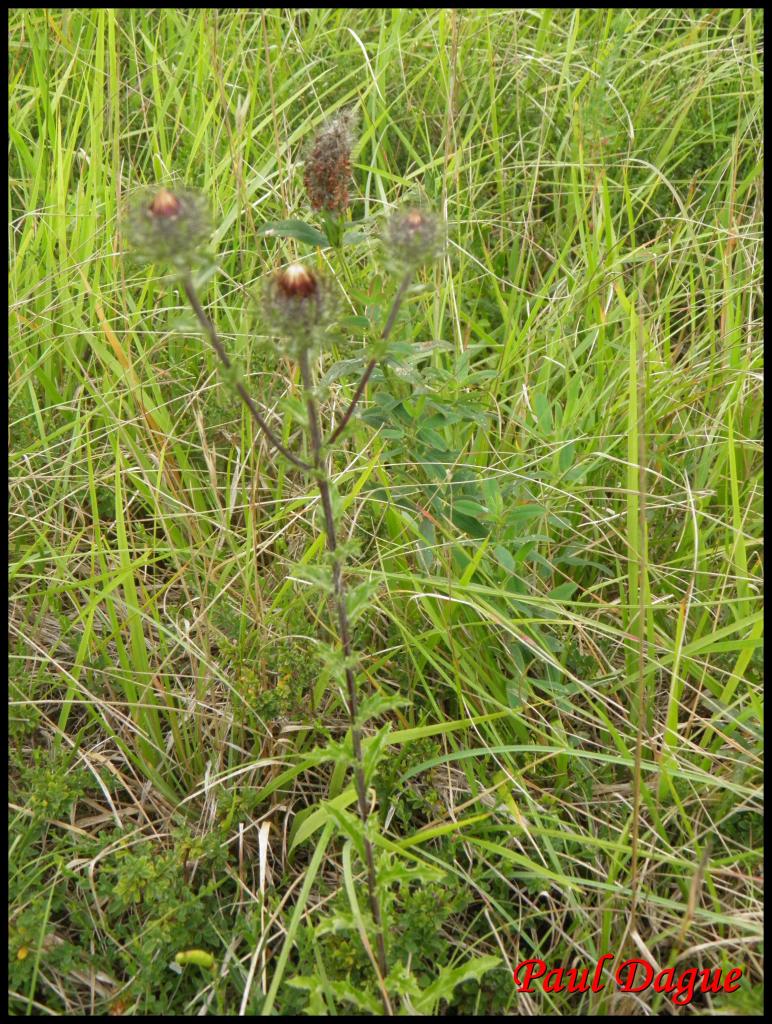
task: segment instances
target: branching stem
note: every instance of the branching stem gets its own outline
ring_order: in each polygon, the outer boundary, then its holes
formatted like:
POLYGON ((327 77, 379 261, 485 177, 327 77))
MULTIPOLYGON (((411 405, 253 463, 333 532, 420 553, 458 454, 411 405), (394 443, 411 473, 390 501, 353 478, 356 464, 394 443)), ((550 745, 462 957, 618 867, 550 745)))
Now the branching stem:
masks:
MULTIPOLYGON (((231 375, 235 372, 233 365, 222 343, 212 322, 201 305, 190 277, 184 279, 183 284, 186 295, 205 333, 226 371, 231 375)), ((233 378, 233 385, 246 405, 253 419, 274 447, 299 469, 308 472, 312 467, 295 455, 281 442, 268 425, 241 381, 237 378, 233 378)))
MULTIPOLYGON (((299 469, 315 475, 323 507, 327 546, 333 558, 332 566, 334 597, 338 619, 340 639, 346 666, 345 670, 348 692, 348 708, 354 757, 354 774, 359 815, 365 829, 368 821, 369 812, 362 746, 362 733, 358 718, 359 706, 355 673, 351 666, 352 646, 342 562, 337 553, 337 539, 330 485, 318 410, 314 394, 314 382, 307 349, 303 351, 299 360, 308 413, 313 464, 309 464, 296 456, 278 439, 257 408, 243 384, 234 374, 234 368, 212 322, 201 305, 190 277, 183 282, 186 295, 213 348, 253 418, 270 443, 299 469)), ((364 843, 369 903, 376 930, 377 964, 381 993, 387 1014, 391 1016, 392 1010, 384 982, 388 972, 383 926, 378 896, 373 847, 365 832, 364 843)), ((400 287, 382 337, 387 337, 409 282, 408 274, 400 287)), ((356 404, 355 400, 333 436, 344 430, 356 404)), ((372 365, 360 383, 356 399, 364 390, 372 365)))

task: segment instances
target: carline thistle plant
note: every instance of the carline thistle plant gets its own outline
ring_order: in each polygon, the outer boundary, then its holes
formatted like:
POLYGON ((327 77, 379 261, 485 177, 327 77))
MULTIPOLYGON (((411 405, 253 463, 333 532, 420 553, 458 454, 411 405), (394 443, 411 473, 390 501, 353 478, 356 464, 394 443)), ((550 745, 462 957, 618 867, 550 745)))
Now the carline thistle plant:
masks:
MULTIPOLYGON (((199 248, 209 231, 206 203, 200 195, 186 189, 160 188, 140 196, 127 217, 127 237, 140 256, 149 261, 169 260, 175 269, 188 300, 228 379, 271 446, 316 483, 321 501, 331 580, 330 590, 340 651, 337 667, 347 705, 351 742, 351 760, 362 835, 361 849, 366 869, 368 898, 375 931, 375 967, 386 1014, 392 1014, 386 983, 388 966, 373 847, 369 832, 371 814, 363 750, 356 659, 352 642, 352 627, 345 574, 345 553, 338 540, 334 495, 330 475, 330 449, 350 424, 378 359, 383 357, 400 308, 418 268, 438 255, 443 241, 439 218, 424 209, 398 210, 389 221, 383 236, 387 264, 398 276, 398 285, 390 310, 348 406, 325 439, 313 367, 328 328, 335 322, 340 306, 336 288, 325 274, 299 260, 269 275, 262 291, 261 312, 270 334, 280 339, 282 351, 298 364, 306 406, 309 460, 291 450, 276 434, 249 393, 199 297, 193 275, 199 248)), ((347 205, 352 116, 348 114, 324 128, 312 150, 313 161, 306 166, 306 182, 313 207, 339 217, 347 205)))
POLYGON ((341 307, 337 291, 328 278, 320 272, 300 263, 295 263, 271 275, 262 292, 262 316, 271 332, 282 339, 288 355, 298 361, 304 352, 315 347, 321 339, 321 334, 325 327, 333 323, 341 307))
POLYGON ((393 269, 413 272, 418 266, 439 256, 443 250, 444 239, 439 219, 430 212, 420 208, 414 207, 396 211, 388 222, 384 242, 388 261, 393 269))
POLYGON ((137 197, 129 209, 126 228, 131 243, 139 258, 152 262, 170 261, 178 270, 190 267, 193 258, 211 233, 211 220, 207 203, 201 194, 193 190, 181 188, 173 191, 162 188, 155 190, 146 190, 137 197))

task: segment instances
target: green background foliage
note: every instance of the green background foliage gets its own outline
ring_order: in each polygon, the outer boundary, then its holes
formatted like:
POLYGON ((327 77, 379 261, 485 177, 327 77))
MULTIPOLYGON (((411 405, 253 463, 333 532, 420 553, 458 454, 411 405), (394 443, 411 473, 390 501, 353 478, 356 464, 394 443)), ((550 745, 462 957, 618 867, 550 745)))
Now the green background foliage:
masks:
MULTIPOLYGON (((251 299, 268 272, 294 258, 314 260, 337 281, 349 318, 322 363, 326 422, 342 412, 395 291, 377 241, 385 216, 400 202, 422 202, 448 222, 445 257, 421 276, 398 316, 388 362, 374 373, 361 414, 334 454, 334 480, 349 550, 362 695, 372 695, 366 730, 393 1005, 399 1013, 639 1013, 641 1004, 609 987, 599 994, 516 993, 510 973, 523 958, 584 967, 606 952, 649 957, 661 966, 744 967, 739 996, 698 996, 701 1013, 761 1009, 762 19, 760 10, 342 10, 17 9, 10 14, 9 284, 10 642, 10 1011, 16 1014, 380 1013, 379 991, 361 935, 370 933, 347 753, 345 704, 323 655, 330 637, 324 595, 306 582, 324 571, 318 502, 311 482, 270 451, 222 378, 174 279, 125 260, 121 215, 133 190, 159 182, 201 189, 216 224, 202 294, 253 394, 290 448, 301 444, 302 408, 295 369, 277 351, 251 299), (303 193, 303 157, 316 130, 332 113, 358 108, 350 229, 342 256, 324 247, 303 193), (302 232, 264 232, 265 223, 300 221, 302 232)), ((650 991, 635 997, 656 1014, 667 999, 650 991)))

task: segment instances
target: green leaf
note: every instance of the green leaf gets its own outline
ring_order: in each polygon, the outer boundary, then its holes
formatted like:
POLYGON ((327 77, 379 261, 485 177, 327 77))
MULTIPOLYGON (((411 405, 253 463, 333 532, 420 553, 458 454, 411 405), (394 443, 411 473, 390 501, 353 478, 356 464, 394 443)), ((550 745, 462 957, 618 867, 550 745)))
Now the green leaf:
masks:
POLYGON ((474 500, 461 498, 457 500, 453 503, 454 510, 476 518, 484 518, 488 516, 488 510, 482 505, 474 500))
POLYGON ((509 525, 513 524, 524 523, 540 517, 544 514, 544 510, 541 506, 533 504, 524 504, 511 509, 507 512, 507 521, 509 525))
POLYGON ((422 514, 418 521, 418 530, 425 543, 419 540, 417 543, 418 554, 422 564, 426 571, 431 571, 436 559, 433 549, 436 544, 436 529, 433 522, 426 516, 422 514))
POLYGON ((507 549, 500 545, 496 545, 493 550, 494 556, 499 563, 507 572, 512 573, 516 572, 516 564, 511 554, 507 549))
POLYGON ((343 245, 355 245, 367 240, 368 237, 363 231, 352 229, 345 232, 343 236, 343 245))
POLYGON ((376 593, 380 585, 380 581, 366 581, 351 589, 348 592, 346 601, 348 614, 351 625, 355 623, 361 614, 371 606, 372 600, 376 593))
POLYGON ((418 433, 421 440, 439 450, 445 448, 445 442, 441 435, 435 430, 428 427, 423 427, 418 433))
POLYGON ((371 783, 377 767, 383 756, 386 747, 390 744, 391 728, 391 724, 387 723, 372 737, 367 742, 364 752, 364 773, 367 784, 371 783))
POLYGON ((328 815, 328 820, 336 825, 339 832, 351 840, 361 860, 365 861, 363 826, 361 820, 353 814, 337 806, 337 801, 325 802, 321 803, 328 815))
POLYGON ((338 326, 352 330, 367 330, 370 326, 370 321, 366 316, 358 315, 354 315, 342 318, 338 320, 338 326))
POLYGON ((538 424, 542 434, 546 437, 553 432, 553 420, 551 404, 549 398, 542 391, 535 395, 533 403, 538 424))
POLYGON ((343 809, 356 802, 357 797, 355 788, 351 785, 331 801, 324 804, 320 807, 310 807, 302 809, 295 817, 289 836, 289 855, 293 854, 296 848, 306 841, 326 824, 330 818, 328 810, 330 803, 334 802, 336 807, 343 809))
POLYGON ((342 377, 347 375, 356 373, 361 375, 365 362, 364 357, 358 357, 339 361, 333 364, 324 375, 321 381, 322 385, 328 385, 342 377))
POLYGON ((310 245, 327 247, 330 243, 326 235, 318 229, 299 220, 290 219, 276 222, 269 222, 261 226, 258 230, 259 237, 288 237, 310 245))
MULTIPOLYGON (((347 981, 331 980, 328 985, 335 998, 354 1006, 365 1015, 377 1016, 382 1014, 383 1006, 377 998, 364 990, 357 989, 347 981)), ((320 982, 319 976, 288 977, 286 984, 291 987, 306 990, 313 996, 319 988, 320 982)), ((308 1010, 312 1009, 310 1002, 308 1010)))
POLYGON ((363 700, 360 705, 357 717, 358 724, 362 725, 371 719, 385 714, 399 707, 407 706, 410 702, 405 698, 395 695, 387 695, 380 693, 374 693, 363 700))
POLYGON ((572 465, 575 457, 576 445, 574 441, 562 447, 559 454, 558 464, 561 472, 566 472, 572 465))
POLYGON ((331 571, 327 566, 323 566, 294 563, 291 568, 291 575, 298 580, 317 587, 325 593, 332 593, 333 589, 333 583, 331 571))
POLYGON ((502 967, 501 958, 489 955, 475 958, 459 967, 441 967, 437 979, 424 990, 414 1003, 415 1011, 420 1014, 432 1014, 436 1005, 441 998, 450 1002, 455 987, 462 982, 470 980, 477 980, 489 971, 502 967))
POLYGON ((482 481, 481 487, 487 505, 491 512, 497 516, 501 514, 503 510, 503 499, 498 482, 494 479, 486 479, 482 481))

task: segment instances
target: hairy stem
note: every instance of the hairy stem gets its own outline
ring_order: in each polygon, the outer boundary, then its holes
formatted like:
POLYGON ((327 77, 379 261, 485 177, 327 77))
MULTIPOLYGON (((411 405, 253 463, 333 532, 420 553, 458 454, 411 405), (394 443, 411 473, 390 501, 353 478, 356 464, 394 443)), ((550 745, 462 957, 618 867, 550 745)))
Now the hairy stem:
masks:
MULTIPOLYGON (((351 402, 342 418, 330 436, 327 444, 333 443, 345 429, 353 414, 376 364, 377 359, 371 359, 368 364, 358 384, 351 402)), ((412 276, 412 271, 408 271, 400 284, 385 325, 381 333, 381 340, 385 341, 388 337, 396 320, 397 314, 409 286, 412 276)))
MULTIPOLYGON (((228 374, 232 376, 234 372, 234 368, 212 322, 201 305, 190 277, 184 279, 183 284, 186 295, 207 337, 228 374)), ((291 452, 277 437, 264 419, 241 381, 237 378, 233 377, 232 382, 255 422, 275 448, 297 467, 306 472, 312 468, 291 452)))
MULTIPOLYGON (((323 506, 327 546, 334 558, 332 564, 334 597, 338 615, 340 638, 346 665, 346 677, 348 693, 348 709, 355 762, 354 773, 359 813, 363 826, 367 825, 369 813, 363 762, 361 729, 358 720, 359 706, 355 674, 350 664, 352 648, 341 559, 335 554, 337 549, 336 530, 327 469, 324 456, 318 411, 313 391, 314 383, 307 350, 300 357, 301 374, 306 396, 310 435, 318 486, 323 506)), ((376 886, 376 878, 372 845, 365 833, 364 842, 369 902, 375 926, 379 969, 384 979, 388 972, 382 921, 376 886)))

